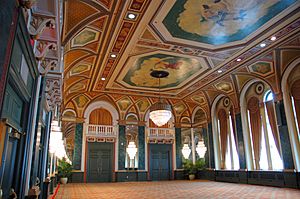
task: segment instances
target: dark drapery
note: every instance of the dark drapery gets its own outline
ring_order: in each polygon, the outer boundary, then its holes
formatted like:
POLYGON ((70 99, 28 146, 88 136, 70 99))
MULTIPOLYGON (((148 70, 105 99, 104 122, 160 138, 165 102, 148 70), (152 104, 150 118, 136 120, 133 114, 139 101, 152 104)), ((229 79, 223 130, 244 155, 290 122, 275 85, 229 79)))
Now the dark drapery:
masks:
POLYGON ((221 145, 221 161, 222 159, 221 167, 222 169, 225 168, 225 159, 227 146, 228 132, 228 128, 227 115, 225 110, 224 109, 220 109, 218 113, 218 115, 220 126, 220 139, 221 145))
POLYGON ((261 138, 262 134, 261 129, 262 125, 260 111, 259 105, 259 101, 257 97, 251 97, 248 102, 247 107, 249 111, 250 115, 250 124, 252 135, 252 142, 253 146, 254 156, 255 161, 256 169, 259 169, 260 152, 261 142, 261 138))

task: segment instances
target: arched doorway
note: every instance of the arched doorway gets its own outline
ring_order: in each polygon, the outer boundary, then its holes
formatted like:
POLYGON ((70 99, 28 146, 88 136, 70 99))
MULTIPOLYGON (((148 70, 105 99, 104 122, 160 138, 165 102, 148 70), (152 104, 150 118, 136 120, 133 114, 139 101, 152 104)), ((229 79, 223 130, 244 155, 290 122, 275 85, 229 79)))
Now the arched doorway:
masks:
POLYGON ((97 129, 96 132, 100 132, 104 131, 103 135, 99 136, 96 134, 93 136, 87 138, 87 159, 86 163, 87 173, 87 182, 91 183, 98 182, 111 182, 113 175, 113 155, 114 143, 110 142, 104 136, 106 131, 101 129, 108 129, 108 127, 112 126, 112 117, 109 111, 103 108, 99 108, 94 110, 90 113, 89 120, 89 128, 97 129))

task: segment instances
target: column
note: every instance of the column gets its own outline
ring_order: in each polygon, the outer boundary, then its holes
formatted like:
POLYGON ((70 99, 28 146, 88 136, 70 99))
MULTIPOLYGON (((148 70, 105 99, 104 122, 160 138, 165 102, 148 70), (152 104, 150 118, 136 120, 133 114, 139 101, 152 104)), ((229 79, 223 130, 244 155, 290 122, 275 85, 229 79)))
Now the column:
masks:
POLYGON ((176 149, 176 169, 182 169, 182 156, 181 149, 182 145, 181 140, 182 142, 181 137, 181 128, 175 128, 175 133, 176 149))
POLYGON ((210 168, 215 168, 215 164, 214 151, 213 136, 212 128, 212 124, 210 123, 208 123, 208 130, 207 132, 209 140, 209 147, 208 151, 209 149, 210 159, 210 168))
POLYGON ((207 130, 206 128, 202 128, 202 134, 204 141, 204 143, 207 148, 207 152, 205 153, 205 157, 204 157, 206 165, 206 169, 207 168, 211 167, 209 166, 210 160, 210 154, 209 145, 209 141, 208 137, 207 130))
POLYGON ((284 169, 294 169, 293 157, 292 152, 288 129, 286 116, 285 114, 284 105, 283 101, 279 101, 275 103, 276 115, 279 133, 280 139, 280 143, 282 151, 282 157, 284 169))
POLYGON ((138 165, 138 169, 141 170, 145 170, 145 126, 138 126, 138 161, 139 161, 138 165))
POLYGON ((194 165, 196 161, 195 146, 194 131, 194 130, 195 129, 191 128, 191 145, 192 157, 192 161, 194 165))
POLYGON ((125 127, 124 125, 120 125, 119 128, 119 147, 118 164, 118 169, 121 170, 125 170, 125 166, 126 150, 126 142, 125 131, 125 127))
POLYGON ((73 163, 73 169, 77 170, 81 170, 81 164, 82 152, 82 148, 83 130, 83 123, 77 123, 75 129, 75 135, 74 146, 73 163))
POLYGON ((239 159, 240 170, 241 169, 246 169, 245 149, 244 146, 243 130, 242 123, 241 114, 239 113, 235 115, 236 129, 237 138, 238 142, 237 148, 239 159))

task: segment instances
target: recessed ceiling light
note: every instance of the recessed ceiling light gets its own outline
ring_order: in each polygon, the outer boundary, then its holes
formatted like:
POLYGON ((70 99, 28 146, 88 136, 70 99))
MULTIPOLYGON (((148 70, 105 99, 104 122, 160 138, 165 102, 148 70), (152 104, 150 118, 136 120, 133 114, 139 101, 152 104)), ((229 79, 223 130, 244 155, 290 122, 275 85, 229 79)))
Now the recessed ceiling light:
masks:
POLYGON ((272 36, 271 39, 271 41, 275 41, 277 38, 274 36, 272 36))
POLYGON ((216 71, 219 73, 220 73, 224 72, 221 70, 216 71))
POLYGON ((242 59, 240 58, 239 57, 236 61, 240 62, 242 59))
POLYGON ((110 57, 115 58, 116 58, 117 55, 115 54, 111 54, 110 57))
POLYGON ((135 19, 136 17, 136 15, 132 13, 130 13, 129 15, 128 13, 128 18, 131 19, 135 19))
POLYGON ((265 43, 261 43, 260 46, 262 48, 266 46, 266 44, 265 43))
POLYGON ((103 77, 100 79, 103 81, 106 79, 103 77))

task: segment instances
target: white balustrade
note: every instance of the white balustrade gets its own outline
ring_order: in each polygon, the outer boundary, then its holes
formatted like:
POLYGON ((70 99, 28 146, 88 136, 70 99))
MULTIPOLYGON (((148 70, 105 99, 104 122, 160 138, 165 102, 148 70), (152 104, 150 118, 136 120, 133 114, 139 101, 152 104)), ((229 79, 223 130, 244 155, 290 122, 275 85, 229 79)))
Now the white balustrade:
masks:
POLYGON ((170 128, 149 128, 148 135, 148 137, 153 138, 175 138, 175 134, 174 129, 170 128))
POLYGON ((101 137, 116 137, 117 135, 116 131, 114 126, 106 125, 90 125, 92 124, 88 125, 87 134, 87 135, 101 137))

